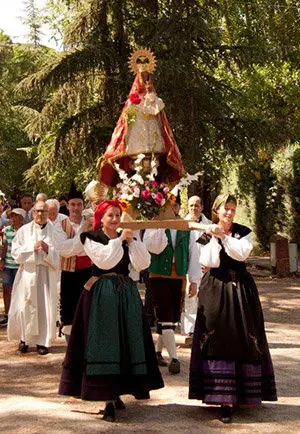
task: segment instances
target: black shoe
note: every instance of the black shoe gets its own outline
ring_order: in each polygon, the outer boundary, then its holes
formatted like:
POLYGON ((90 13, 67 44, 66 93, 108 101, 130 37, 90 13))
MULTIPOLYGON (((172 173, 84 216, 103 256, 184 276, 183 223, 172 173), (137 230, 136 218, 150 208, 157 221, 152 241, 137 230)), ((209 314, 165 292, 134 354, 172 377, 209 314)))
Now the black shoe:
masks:
POLYGON ((20 341, 20 343, 18 347, 18 350, 22 353, 27 353, 29 348, 28 344, 27 346, 26 343, 24 341, 20 341))
POLYGON ((168 369, 171 374, 176 374, 180 373, 180 361, 177 359, 173 358, 170 363, 168 369))
POLYGON ((126 409, 125 403, 123 402, 119 396, 118 396, 115 402, 115 408, 118 410, 122 410, 126 409))
POLYGON ((37 345, 37 350, 38 354, 43 355, 45 355, 49 353, 49 349, 47 347, 39 345, 37 345))
POLYGON ((161 366, 165 367, 169 364, 167 362, 163 357, 161 353, 162 352, 156 352, 157 361, 159 366, 161 366))
POLYGON ((0 320, 0 326, 2 327, 6 327, 8 323, 8 316, 6 315, 5 314, 2 320, 0 320))
POLYGON ((227 405, 222 405, 221 410, 221 415, 220 420, 224 423, 230 423, 231 421, 232 411, 232 407, 227 405))
POLYGON ((106 421, 111 422, 115 422, 116 418, 115 410, 115 406, 111 402, 107 404, 104 411, 103 418, 106 421))

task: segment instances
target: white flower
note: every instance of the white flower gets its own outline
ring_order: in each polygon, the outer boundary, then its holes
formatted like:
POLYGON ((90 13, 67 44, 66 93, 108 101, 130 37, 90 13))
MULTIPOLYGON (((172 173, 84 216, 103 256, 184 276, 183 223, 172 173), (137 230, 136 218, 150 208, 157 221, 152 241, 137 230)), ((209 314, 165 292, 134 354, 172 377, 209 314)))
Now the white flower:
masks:
POLYGON ((121 168, 118 173, 120 178, 124 181, 128 181, 127 173, 123 170, 121 168))
POLYGON ((138 185, 139 185, 139 183, 131 177, 129 180, 128 185, 131 187, 129 188, 133 188, 138 185))
POLYGON ((145 157, 145 155, 141 153, 142 154, 138 154, 137 158, 135 159, 135 163, 138 164, 142 163, 141 162, 145 157))
POLYGON ((136 188, 134 188, 133 196, 137 198, 140 196, 140 190, 137 186, 136 188))
POLYGON ((135 171, 138 173, 142 171, 143 169, 143 167, 141 166, 137 166, 136 168, 135 166, 135 171))
POLYGON ((151 197, 154 199, 156 194, 157 193, 151 193, 151 197))
POLYGON ((123 180, 123 182, 128 182, 128 177, 126 172, 122 169, 121 169, 119 164, 118 163, 114 163, 114 166, 121 180, 123 180))
POLYGON ((161 204, 159 205, 164 206, 166 202, 166 200, 165 199, 162 199, 161 204))
POLYGON ((148 181, 153 181, 155 179, 153 174, 151 173, 147 175, 146 174, 146 178, 150 180, 148 181))
POLYGON ((121 190, 121 193, 123 193, 127 194, 132 193, 132 189, 128 186, 124 185, 123 186, 121 190))
POLYGON ((151 162, 151 168, 157 167, 157 160, 156 159, 152 159, 151 162))
POLYGON ((152 167, 151 174, 153 177, 157 176, 158 172, 156 167, 152 167))
POLYGON ((121 198, 125 200, 131 201, 133 198, 133 194, 122 193, 121 198))
POLYGON ((192 182, 197 180, 198 178, 202 173, 200 171, 192 175, 188 174, 183 178, 182 177, 177 185, 176 184, 177 191, 181 191, 184 188, 191 184, 192 182))
POLYGON ((133 175, 131 179, 136 181, 140 184, 142 185, 144 184, 144 180, 143 180, 142 176, 137 173, 134 175, 133 175))

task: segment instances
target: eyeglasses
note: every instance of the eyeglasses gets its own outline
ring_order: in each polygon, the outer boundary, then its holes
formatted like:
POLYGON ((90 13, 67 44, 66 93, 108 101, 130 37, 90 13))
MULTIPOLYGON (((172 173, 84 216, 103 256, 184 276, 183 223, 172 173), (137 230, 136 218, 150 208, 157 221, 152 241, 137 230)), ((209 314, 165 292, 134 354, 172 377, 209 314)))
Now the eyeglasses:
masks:
POLYGON ((48 213, 48 210, 33 210, 33 212, 37 213, 44 214, 48 213))

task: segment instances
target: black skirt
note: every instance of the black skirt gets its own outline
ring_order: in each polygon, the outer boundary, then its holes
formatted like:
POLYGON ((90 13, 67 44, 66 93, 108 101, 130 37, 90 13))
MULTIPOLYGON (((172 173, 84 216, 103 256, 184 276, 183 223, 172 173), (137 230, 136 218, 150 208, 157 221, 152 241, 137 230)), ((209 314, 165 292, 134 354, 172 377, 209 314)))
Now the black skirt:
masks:
POLYGON ((263 400, 277 401, 274 373, 265 332, 263 314, 256 285, 251 275, 244 269, 238 270, 222 269, 210 269, 203 278, 199 292, 199 303, 193 341, 190 369, 190 377, 189 398, 194 399, 201 399, 207 403, 224 403, 258 404, 263 400))

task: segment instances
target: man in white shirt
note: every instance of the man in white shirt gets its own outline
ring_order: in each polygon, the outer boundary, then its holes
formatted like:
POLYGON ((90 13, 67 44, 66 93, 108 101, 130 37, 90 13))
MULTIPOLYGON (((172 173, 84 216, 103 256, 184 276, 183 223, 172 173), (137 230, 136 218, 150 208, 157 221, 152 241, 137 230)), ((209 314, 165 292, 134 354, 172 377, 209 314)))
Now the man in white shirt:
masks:
POLYGON ((61 276, 61 286, 60 297, 61 307, 60 311, 61 315, 61 329, 65 335, 67 342, 71 331, 72 323, 78 301, 85 283, 88 281, 92 274, 92 263, 90 259, 84 251, 83 246, 80 240, 80 234, 85 231, 91 229, 91 223, 89 217, 87 220, 82 216, 84 208, 84 201, 82 192, 77 190, 73 182, 70 190, 68 203, 69 217, 61 221, 61 228, 58 227, 55 233, 57 250, 61 257, 61 262, 60 266, 62 271, 61 276))
POLYGON ((191 196, 188 200, 188 208, 189 212, 187 216, 184 218, 187 220, 194 220, 198 222, 199 223, 207 224, 211 224, 212 222, 202 213, 203 207, 202 199, 198 196, 194 195, 195 196, 191 196))
MULTIPOLYGON (((181 328, 182 335, 183 334, 189 335, 184 342, 191 347, 196 317, 198 301, 197 294, 194 296, 190 296, 188 292, 188 286, 187 284, 186 291, 184 309, 182 317, 181 328)), ((188 208, 189 212, 185 218, 185 220, 193 220, 199 223, 208 224, 213 223, 202 213, 203 207, 202 199, 198 196, 194 195, 188 199, 188 208)), ((203 232, 195 231, 197 241, 203 232)), ((197 245, 199 249, 200 254, 201 245, 198 241, 197 245)))
POLYGON ((23 353, 27 352, 30 344, 36 344, 39 355, 46 355, 49 351, 49 347, 56 334, 57 281, 57 273, 59 262, 59 258, 54 245, 53 226, 48 223, 48 207, 44 202, 38 201, 33 208, 33 221, 21 227, 17 232, 12 244, 11 255, 20 266, 14 281, 8 323, 8 340, 20 339, 19 350, 23 353))

